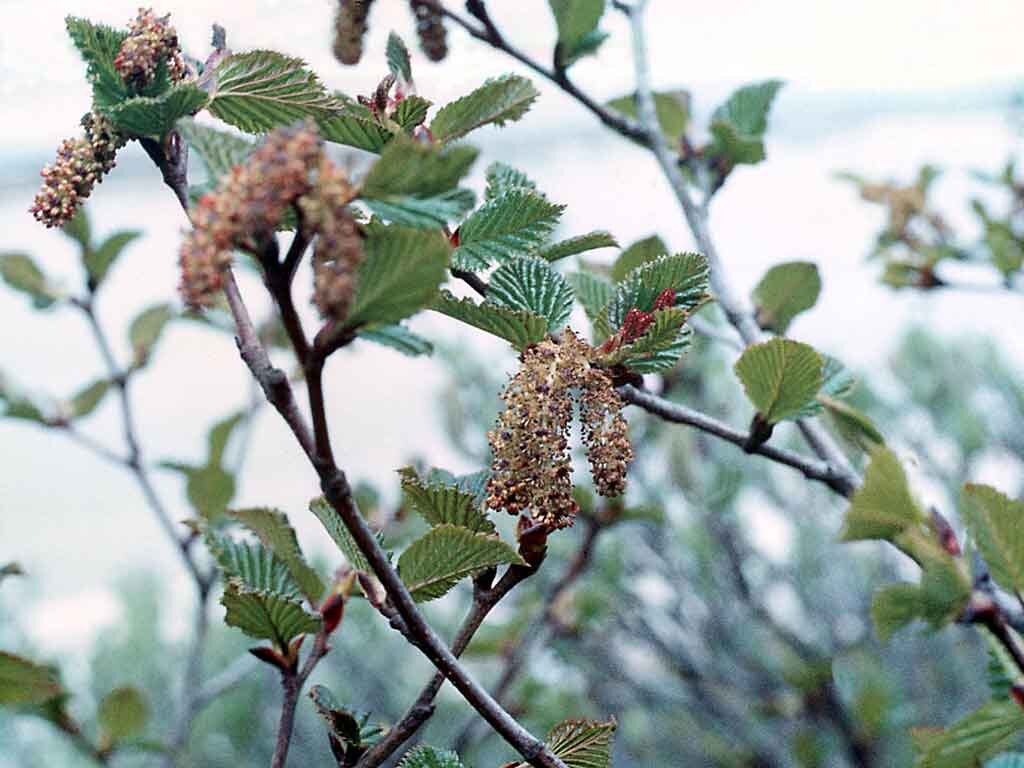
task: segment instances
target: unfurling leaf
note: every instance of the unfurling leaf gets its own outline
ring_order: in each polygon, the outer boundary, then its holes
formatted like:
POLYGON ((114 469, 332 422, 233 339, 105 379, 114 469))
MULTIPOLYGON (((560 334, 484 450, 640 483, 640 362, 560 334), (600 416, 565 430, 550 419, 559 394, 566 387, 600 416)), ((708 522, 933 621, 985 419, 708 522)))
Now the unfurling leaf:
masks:
POLYGON ((319 519, 326 530, 354 570, 369 573, 373 572, 371 567, 338 513, 324 497, 318 497, 310 502, 309 507, 311 512, 319 519))
POLYGON ((705 300, 708 283, 708 267, 706 259, 699 254, 682 253, 657 259, 632 270, 616 288, 615 294, 607 309, 607 319, 612 330, 620 329, 630 309, 636 309, 648 312, 653 310, 656 299, 667 290, 673 291, 675 296, 672 306, 691 312, 705 300))
MULTIPOLYGON (((612 768, 612 752, 614 732, 617 726, 614 719, 607 722, 585 720, 569 719, 555 725, 547 735, 546 741, 549 748, 568 768, 612 768)), ((516 763, 513 768, 529 768, 528 763, 516 763)))
POLYGON ((460 490, 457 486, 420 478, 412 466, 398 470, 401 480, 401 485, 406 497, 421 516, 433 526, 448 524, 467 529, 477 533, 494 533, 496 528, 484 511, 481 503, 474 494, 460 490))
POLYGON ((822 358, 812 347, 792 340, 777 338, 748 347, 735 365, 735 370, 743 385, 749 399, 766 423, 773 424, 783 419, 796 417, 804 407, 814 399, 822 384, 822 358))
POLYGON ((93 99, 96 106, 102 109, 111 107, 130 97, 133 94, 114 66, 114 61, 128 33, 103 25, 98 25, 81 18, 69 16, 65 20, 68 34, 87 65, 87 78, 92 85, 93 99))

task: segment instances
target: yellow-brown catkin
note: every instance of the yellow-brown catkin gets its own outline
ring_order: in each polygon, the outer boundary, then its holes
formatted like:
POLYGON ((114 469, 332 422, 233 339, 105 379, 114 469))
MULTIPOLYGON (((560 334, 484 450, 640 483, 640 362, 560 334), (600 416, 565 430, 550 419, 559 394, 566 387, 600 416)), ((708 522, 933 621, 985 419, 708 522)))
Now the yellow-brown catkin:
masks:
POLYGON ((420 0, 410 0, 410 6, 416 20, 417 31, 422 51, 431 61, 438 62, 443 60, 447 55, 448 51, 445 28, 442 14, 431 3, 420 0))
POLYGON ((36 219, 48 227, 63 226, 73 217, 84 200, 90 195, 93 188, 114 167, 116 151, 126 143, 113 127, 109 120, 98 112, 84 115, 82 122, 85 132, 85 136, 64 140, 59 148, 54 162, 45 166, 41 173, 43 182, 29 210, 36 219))
POLYGON ((181 271, 180 290, 187 304, 195 308, 209 306, 223 286, 224 271, 231 263, 232 250, 239 244, 258 244, 269 239, 291 205, 310 190, 309 174, 320 160, 320 142, 315 127, 305 126, 298 128, 279 129, 269 134, 261 145, 243 164, 236 166, 216 190, 203 196, 192 213, 193 229, 185 238, 179 256, 181 271))
POLYGON ((335 32, 333 46, 333 52, 338 61, 347 65, 353 65, 359 62, 363 51, 363 42, 367 29, 367 19, 372 0, 339 0, 335 21, 335 32))
POLYGON ((178 82, 185 77, 187 70, 181 53, 175 28, 169 24, 169 15, 157 17, 151 9, 140 8, 135 20, 130 25, 128 37, 124 40, 114 61, 114 66, 124 81, 137 89, 142 89, 152 81, 161 62, 166 61, 167 71, 172 82, 178 82))
POLYGON ((626 434, 626 424, 620 413, 621 404, 607 375, 590 364, 593 350, 567 328, 560 342, 545 340, 523 352, 521 367, 501 396, 506 405, 494 431, 488 434, 493 454, 492 475, 488 487, 487 506, 514 514, 527 513, 535 523, 551 530, 571 526, 579 507, 572 496, 571 462, 568 439, 573 410, 573 392, 578 391, 585 446, 594 471, 595 485, 603 495, 619 495, 624 489, 626 469, 633 455, 626 434))
POLYGON ((364 257, 361 232, 348 206, 355 194, 347 174, 324 156, 321 160, 316 184, 311 193, 300 200, 304 228, 317 236, 313 252, 314 289, 313 301, 324 318, 341 322, 347 317, 354 297, 357 282, 358 268, 364 257))

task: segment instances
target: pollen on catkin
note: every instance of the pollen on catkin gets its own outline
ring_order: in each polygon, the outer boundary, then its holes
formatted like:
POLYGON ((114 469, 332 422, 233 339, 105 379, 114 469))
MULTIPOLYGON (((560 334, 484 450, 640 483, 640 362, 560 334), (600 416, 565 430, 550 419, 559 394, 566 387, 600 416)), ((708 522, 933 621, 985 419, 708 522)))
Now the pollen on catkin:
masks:
POLYGON ((572 495, 572 474, 568 438, 573 412, 573 394, 577 393, 583 427, 583 440, 594 474, 595 485, 602 495, 617 495, 623 492, 627 467, 633 456, 626 432, 626 423, 620 413, 622 405, 609 377, 590 363, 594 350, 567 328, 560 341, 544 340, 523 352, 521 369, 511 380, 501 396, 506 405, 494 430, 488 434, 493 455, 492 476, 489 482, 487 504, 491 509, 503 509, 512 514, 528 513, 535 523, 553 531, 571 525, 579 508, 572 495))
POLYGON ((447 56, 448 50, 446 36, 447 32, 443 22, 443 17, 441 13, 433 4, 419 0, 410 0, 410 7, 415 17, 420 46, 425 55, 432 61, 437 62, 441 61, 447 56))
POLYGON ((358 63, 362 55, 363 49, 363 42, 367 29, 367 19, 373 0, 339 0, 335 21, 335 32, 333 46, 333 52, 338 61, 347 65, 353 65, 358 63))
POLYGON ((181 54, 176 29, 169 24, 169 14, 158 18, 151 9, 140 8, 136 17, 130 25, 128 35, 122 43, 113 65, 124 81, 137 89, 142 89, 153 80, 161 62, 166 62, 168 74, 172 82, 178 82, 185 77, 187 70, 181 54))

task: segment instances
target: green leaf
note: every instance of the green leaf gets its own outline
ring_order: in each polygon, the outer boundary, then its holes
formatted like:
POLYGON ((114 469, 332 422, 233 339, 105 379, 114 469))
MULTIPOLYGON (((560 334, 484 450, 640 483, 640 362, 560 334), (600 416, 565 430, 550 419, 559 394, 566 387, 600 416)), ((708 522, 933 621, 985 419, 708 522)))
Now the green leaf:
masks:
POLYGON ((261 591, 292 599, 301 599, 302 593, 287 564, 271 550, 262 544, 253 542, 239 541, 207 529, 205 536, 207 545, 225 576, 225 580, 236 579, 239 583, 252 590, 261 591))
POLYGON ((419 745, 408 752, 403 758, 398 768, 463 768, 463 764, 456 753, 452 751, 441 751, 429 746, 419 745))
POLYGON ((39 705, 62 695, 64 691, 51 668, 34 663, 24 658, 0 650, 0 705, 12 706, 39 705))
POLYGON ((446 523, 434 527, 425 535, 411 544, 401 555, 398 562, 399 573, 416 602, 430 601, 444 595, 461 580, 485 568, 511 563, 523 564, 523 560, 510 546, 495 536, 478 533, 446 523))
POLYGON ((459 188, 428 197, 406 196, 391 196, 385 199, 364 199, 364 202, 371 212, 381 218, 396 224, 425 229, 445 227, 449 222, 460 218, 475 205, 475 195, 470 189, 459 188))
POLYGON ((223 456, 228 442, 233 432, 242 422, 245 416, 244 412, 237 412, 214 424, 208 435, 208 465, 220 466, 223 462, 223 456))
POLYGON ((486 184, 485 197, 488 201, 501 196, 507 192, 518 189, 525 189, 536 192, 536 184, 522 172, 503 163, 494 162, 486 170, 486 184))
POLYGON ((821 387, 823 360, 812 347, 792 340, 776 338, 769 341, 747 347, 735 365, 735 371, 742 383, 749 399, 762 417, 770 424, 784 419, 794 417, 814 398, 821 387))
POLYGON ((303 60, 267 50, 257 50, 227 56, 214 67, 211 78, 210 101, 207 108, 214 116, 248 133, 263 133, 277 127, 286 126, 306 118, 327 119, 340 107, 335 98, 326 92, 316 75, 307 69, 303 60))
POLYGON ((752 299, 757 311, 757 319, 760 327, 784 334, 792 320, 800 313, 814 307, 821 292, 821 279, 815 263, 795 261, 776 265, 769 269, 753 290, 752 299))
POLYGON ((457 299, 446 290, 442 290, 430 308, 506 340, 519 350, 535 344, 547 336, 548 330, 548 320, 524 310, 514 310, 487 302, 477 304, 471 298, 457 299))
POLYGON ((588 233, 563 240, 543 247, 534 255, 551 262, 599 248, 612 247, 618 247, 618 243, 608 231, 597 230, 588 233))
POLYGON ((601 359, 608 365, 623 364, 638 373, 653 373, 673 367, 690 345, 692 333, 689 328, 683 326, 690 315, 686 310, 673 307, 654 312, 654 321, 642 337, 601 359))
POLYGON ((74 395, 69 402, 70 410, 70 418, 75 419, 82 418, 91 414, 99 405, 109 390, 111 384, 110 380, 103 379, 86 386, 74 395))
POLYGON ((634 269, 668 255, 669 251, 663 240, 657 234, 635 242, 625 249, 616 260, 611 269, 611 277, 614 282, 622 282, 634 269))
POLYGON ((408 134, 412 134, 415 128, 422 124, 425 119, 432 102, 420 96, 410 95, 402 99, 396 106, 392 119, 408 134))
POLYGON ((252 638, 270 640, 281 651, 285 651, 292 640, 300 635, 316 633, 320 627, 320 619, 306 612, 299 601, 266 592, 250 589, 234 578, 227 582, 221 601, 226 610, 225 623, 240 629, 252 638))
POLYGON ((301 550, 294 530, 283 512, 265 507, 232 510, 230 515, 241 522, 258 536, 261 542, 273 552, 285 565, 304 596, 315 606, 324 594, 326 588, 319 576, 308 564, 301 550))
POLYGON ((149 719, 149 706, 144 696, 138 689, 131 687, 122 687, 110 691, 100 703, 97 716, 102 733, 101 741, 110 745, 136 738, 142 734, 149 719))
POLYGON ((795 418, 804 418, 817 415, 827 407, 834 407, 837 403, 841 405, 841 399, 850 396, 856 384, 856 379, 852 372, 838 359, 829 355, 821 354, 822 362, 822 384, 814 399, 801 409, 795 418))
POLYGON ((355 102, 342 100, 336 113, 318 120, 321 136, 327 141, 342 144, 375 153, 379 152, 397 135, 388 128, 380 124, 369 109, 355 102))
POLYGON ((549 331, 556 332, 564 327, 572 311, 574 295, 569 283, 543 259, 532 257, 525 257, 508 262, 499 267, 491 276, 487 293, 486 302, 513 309, 524 310, 547 319, 549 331))
POLYGON ((468 95, 446 105, 438 111, 430 125, 430 131, 436 141, 446 143, 465 135, 475 129, 491 123, 502 127, 506 122, 518 120, 525 114, 539 94, 531 82, 526 78, 516 75, 507 74, 489 80, 468 95))
POLYGON ((90 247, 91 243, 91 224, 84 206, 79 208, 75 215, 61 228, 61 232, 76 242, 82 248, 83 252, 87 251, 90 247))
POLYGON ((873 539, 892 540, 903 531, 926 520, 925 514, 911 494, 905 473, 895 453, 883 446, 870 453, 870 462, 864 474, 863 484, 852 497, 846 516, 841 538, 845 541, 873 539))
POLYGON ((942 733, 929 739, 927 746, 914 765, 918 768, 974 768, 981 762, 1010 746, 1024 727, 1024 712, 1014 701, 989 702, 942 733))
POLYGON ((94 249, 90 248, 84 249, 82 255, 83 264, 89 277, 89 282, 94 290, 104 279, 109 269, 127 246, 143 234, 138 230, 122 230, 111 235, 94 249))
POLYGON ((562 67, 567 68, 583 57, 595 54, 609 37, 609 34, 596 28, 578 40, 575 44, 570 47, 559 49, 559 60, 562 67))
POLYGON ((991 698, 1006 700, 1010 699, 1012 686, 1021 679, 1021 672, 1011 656, 991 632, 987 631, 984 634, 988 653, 987 676, 991 698))
POLYGON ((351 535, 340 516, 323 496, 310 501, 309 509, 320 521, 354 570, 369 573, 373 571, 366 558, 351 535))
MULTIPOLYGON (((677 91, 657 92, 653 94, 658 122, 663 134, 670 145, 676 143, 687 129, 690 119, 690 95, 687 91, 675 90, 677 91)), ((609 107, 635 120, 638 120, 638 107, 635 94, 617 98, 607 103, 609 107)))
POLYGON ((616 726, 615 720, 606 722, 583 720, 566 720, 557 725, 548 733, 546 741, 551 751, 563 761, 568 768, 611 768, 613 739, 616 726))
POLYGON ((716 109, 711 118, 712 152, 726 158, 730 164, 753 164, 765 159, 763 136, 767 128, 767 117, 772 103, 783 82, 776 80, 770 80, 742 87, 733 93, 727 101, 716 109))
POLYGON ((173 318, 173 309, 171 305, 166 303, 155 305, 147 308, 134 318, 129 328, 129 338, 133 353, 133 366, 142 367, 147 363, 154 347, 160 338, 167 324, 173 318))
POLYGON ((589 319, 593 322, 602 312, 611 300, 614 294, 614 287, 611 282, 600 276, 590 272, 577 272, 567 274, 566 278, 573 289, 576 298, 584 308, 589 319))
POLYGON ((548 0, 558 28, 558 61, 560 66, 566 66, 580 56, 579 50, 582 44, 585 50, 593 46, 592 37, 597 30, 597 26, 604 11, 605 0, 548 0))
POLYGON ((208 180, 215 183, 230 173, 235 166, 244 162, 254 150, 256 145, 240 136, 196 122, 190 118, 178 121, 177 129, 194 154, 200 158, 206 170, 208 180))
POLYGON ((406 467, 397 471, 401 477, 401 485, 406 497, 418 513, 432 526, 448 524, 468 529, 477 533, 495 533, 495 527, 483 510, 482 505, 474 494, 460 490, 457 486, 422 480, 413 467, 406 467))
POLYGON ((869 417, 846 402, 829 398, 819 393, 818 400, 827 408, 828 412, 841 434, 863 450, 869 452, 874 448, 885 444, 885 438, 879 431, 869 417))
POLYGON ((691 312, 705 299, 708 282, 708 267, 706 259, 699 254, 683 253, 659 258, 631 271, 626 278, 617 286, 615 294, 607 309, 607 318, 612 329, 616 330, 620 328, 629 309, 636 308, 646 311, 651 310, 658 295, 669 288, 676 292, 674 306, 691 312))
POLYGON ((161 138, 173 128, 177 120, 195 114, 205 106, 209 98, 207 93, 191 82, 182 82, 174 86, 164 94, 156 97, 137 97, 128 99, 108 109, 107 114, 118 130, 127 136, 161 138))
POLYGON ((443 148, 421 144, 411 139, 400 138, 391 142, 380 155, 363 182, 360 194, 363 199, 387 200, 393 197, 407 195, 426 197, 451 192, 470 170, 478 154, 476 149, 465 145, 443 148))
POLYGON ((402 38, 392 31, 389 35, 386 47, 386 56, 389 70, 396 80, 407 84, 413 81, 409 52, 402 38))
POLYGON ((546 242, 562 214, 564 206, 552 203, 538 193, 522 188, 511 190, 491 199, 467 218, 458 231, 459 241, 453 259, 454 266, 469 271, 480 271, 490 266, 493 261, 504 261, 533 252, 546 242))
POLYGON ((451 252, 450 245, 441 232, 420 230, 394 225, 372 229, 364 244, 365 258, 359 268, 355 299, 345 326, 350 329, 371 323, 392 324, 409 317, 430 304, 437 297, 438 286, 445 280, 451 252))
POLYGON ((402 325, 386 325, 360 329, 358 337, 394 349, 407 356, 432 355, 434 347, 430 341, 410 331, 402 325))
POLYGON ((962 495, 964 520, 996 582, 1005 589, 1015 592, 1024 592, 1024 501, 1011 499, 990 486, 975 484, 965 484, 962 495))
POLYGON ((917 619, 921 618, 921 603, 920 586, 908 583, 900 583, 885 587, 877 591, 872 598, 871 617, 879 640, 885 644, 895 632, 917 619))
POLYGON ((102 109, 111 107, 130 97, 132 93, 115 68, 113 63, 128 33, 103 25, 96 25, 82 18, 68 16, 65 20, 68 34, 87 65, 87 79, 92 84, 93 100, 96 106, 102 109))
POLYGON ((37 309, 44 309, 53 305, 59 296, 57 289, 50 284, 46 276, 28 255, 21 253, 1 253, 0 258, 0 276, 10 287, 31 297, 34 305, 37 309))
POLYGON ((174 462, 162 462, 161 467, 181 472, 186 478, 186 492, 189 502, 200 516, 210 522, 214 522, 223 515, 228 504, 235 494, 235 481, 234 476, 219 466, 214 465, 194 467, 174 462))

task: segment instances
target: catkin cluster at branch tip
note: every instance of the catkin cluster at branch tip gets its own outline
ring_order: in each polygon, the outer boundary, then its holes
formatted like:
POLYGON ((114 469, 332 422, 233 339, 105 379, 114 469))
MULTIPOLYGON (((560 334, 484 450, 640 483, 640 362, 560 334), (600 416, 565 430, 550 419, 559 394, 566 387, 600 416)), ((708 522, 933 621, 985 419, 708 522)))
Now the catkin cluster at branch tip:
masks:
POLYGON ((441 12, 431 3, 423 0, 410 0, 410 7, 416 20, 416 26, 421 48, 427 57, 432 61, 437 62, 441 61, 447 56, 448 50, 446 35, 447 33, 441 12))
POLYGON ((506 407, 488 438, 493 452, 492 475, 488 485, 487 506, 514 514, 527 513, 535 523, 554 530, 572 525, 579 506, 574 500, 568 438, 573 412, 573 392, 578 393, 584 443, 594 474, 595 485, 602 495, 618 495, 624 491, 627 467, 633 456, 626 432, 626 423, 620 413, 622 405, 609 377, 591 364, 592 349, 567 328, 560 342, 546 340, 524 351, 521 367, 502 394, 506 407))
POLYGON ((333 47, 334 56, 343 64, 353 65, 359 62, 363 51, 363 42, 367 29, 367 19, 373 0, 339 0, 335 21, 335 31, 333 47))
POLYGON ((169 24, 169 14, 158 18, 151 9, 140 8, 135 19, 130 25, 128 37, 124 40, 114 61, 114 66, 124 81, 138 89, 142 89, 152 81, 161 62, 166 61, 167 70, 172 82, 178 82, 185 77, 187 70, 181 54, 176 29, 169 24))
POLYGON ((40 174, 43 182, 29 210, 35 218, 49 228, 62 226, 72 219, 83 201, 90 195, 93 188, 114 167, 117 150, 125 144, 125 140, 114 128, 108 119, 98 112, 85 114, 82 120, 84 136, 64 140, 59 147, 54 162, 44 167, 40 174))
POLYGON ((186 237, 180 252, 181 281, 180 288, 186 303, 196 308, 210 305, 223 285, 224 270, 231 264, 232 249, 240 245, 257 247, 271 237, 290 206, 311 189, 309 175, 318 164, 321 153, 320 141, 314 125, 295 128, 279 129, 269 134, 261 145, 243 164, 236 166, 216 190, 203 196, 192 213, 193 229, 186 237))
POLYGON ((358 267, 362 263, 364 255, 361 232, 348 206, 355 195, 355 191, 346 173, 324 156, 320 162, 316 183, 311 193, 300 199, 304 228, 318 236, 313 253, 314 293, 313 301, 323 317, 343 321, 347 316, 355 294, 358 267))

